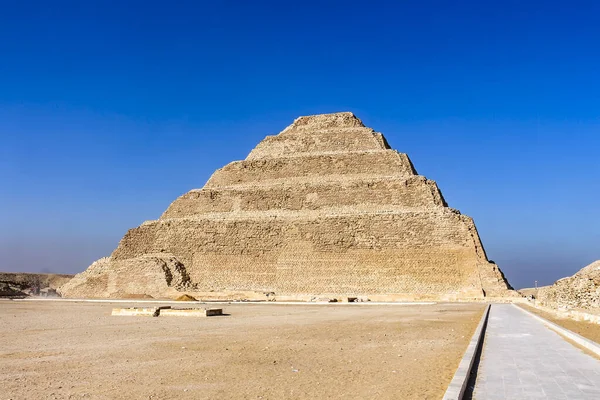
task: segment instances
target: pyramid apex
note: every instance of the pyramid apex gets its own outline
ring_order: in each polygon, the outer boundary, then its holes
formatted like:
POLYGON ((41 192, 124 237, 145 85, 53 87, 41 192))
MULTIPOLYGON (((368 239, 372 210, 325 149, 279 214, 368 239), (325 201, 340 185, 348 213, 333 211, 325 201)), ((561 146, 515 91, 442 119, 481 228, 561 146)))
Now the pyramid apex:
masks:
POLYGON ((298 117, 288 128, 299 129, 308 129, 315 130, 337 128, 342 128, 365 127, 361 120, 355 116, 352 112, 336 112, 338 113, 322 114, 298 117))

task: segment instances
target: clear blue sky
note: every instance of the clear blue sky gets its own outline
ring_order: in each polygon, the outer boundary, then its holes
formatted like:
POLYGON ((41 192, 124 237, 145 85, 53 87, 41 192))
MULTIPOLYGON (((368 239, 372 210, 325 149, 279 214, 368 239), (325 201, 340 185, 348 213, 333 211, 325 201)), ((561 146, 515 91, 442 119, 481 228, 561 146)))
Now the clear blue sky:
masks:
POLYGON ((340 2, 234 1, 92 1, 0 2, 0 271, 80 272, 100 256, 109 255, 127 229, 159 216, 173 199, 190 189, 202 187, 214 169, 245 156, 265 135, 279 132, 299 115, 351 110, 369 126, 384 133, 393 147, 410 155, 419 173, 437 181, 450 205, 474 217, 490 258, 498 263, 515 287, 532 286, 535 279, 546 285, 600 258, 600 1, 502 1, 388 1, 340 2))

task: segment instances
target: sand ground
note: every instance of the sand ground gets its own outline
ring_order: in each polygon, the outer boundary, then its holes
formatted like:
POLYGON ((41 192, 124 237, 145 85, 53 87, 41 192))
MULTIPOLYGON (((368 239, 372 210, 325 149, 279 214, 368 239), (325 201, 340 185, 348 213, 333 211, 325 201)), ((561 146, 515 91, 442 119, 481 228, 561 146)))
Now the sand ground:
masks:
POLYGON ((568 318, 560 318, 548 312, 543 311, 525 304, 520 305, 529 311, 539 315, 544 318, 559 325, 595 342, 600 343, 600 325, 591 322, 583 321, 578 321, 568 318))
POLYGON ((297 399, 339 399, 343 398, 380 399, 440 399, 449 383, 483 312, 483 304, 397 305, 300 305, 240 304, 222 305, 228 316, 207 318, 162 317, 114 317, 109 314, 113 306, 141 306, 128 304, 0 301, 0 399, 297 399))

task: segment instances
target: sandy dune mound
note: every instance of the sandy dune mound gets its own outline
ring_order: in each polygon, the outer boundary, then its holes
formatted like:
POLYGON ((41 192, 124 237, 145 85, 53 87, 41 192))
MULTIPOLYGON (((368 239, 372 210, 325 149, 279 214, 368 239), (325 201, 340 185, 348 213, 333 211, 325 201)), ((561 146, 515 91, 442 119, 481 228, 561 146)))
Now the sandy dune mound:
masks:
POLYGON ((186 294, 184 294, 174 299, 177 301, 196 301, 198 300, 194 297, 186 294))

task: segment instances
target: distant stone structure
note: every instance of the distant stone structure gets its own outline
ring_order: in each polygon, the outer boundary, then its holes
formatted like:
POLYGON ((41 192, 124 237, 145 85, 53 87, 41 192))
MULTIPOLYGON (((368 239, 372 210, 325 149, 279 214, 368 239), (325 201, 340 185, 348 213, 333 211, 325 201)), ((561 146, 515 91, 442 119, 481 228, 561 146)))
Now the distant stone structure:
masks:
POLYGON ((356 296, 389 300, 412 299, 472 299, 506 295, 511 289, 498 267, 488 260, 472 219, 448 207, 435 182, 418 175, 407 155, 391 150, 384 136, 367 127, 350 112, 300 117, 278 135, 268 136, 242 161, 233 162, 215 172, 203 188, 190 191, 174 201, 159 219, 129 230, 110 257, 99 260, 59 290, 67 297, 121 297, 127 295, 149 295, 155 297, 178 297, 182 292, 193 293, 196 298, 230 298, 309 299, 313 296, 356 296))
POLYGON ((57 295, 56 289, 65 284, 73 278, 73 275, 60 274, 28 273, 20 273, 0 272, 0 297, 20 297, 37 296, 52 297, 57 295))
POLYGON ((600 259, 582 269, 572 276, 560 279, 550 286, 539 288, 537 292, 537 300, 543 305, 557 309, 576 309, 600 312, 600 259))

